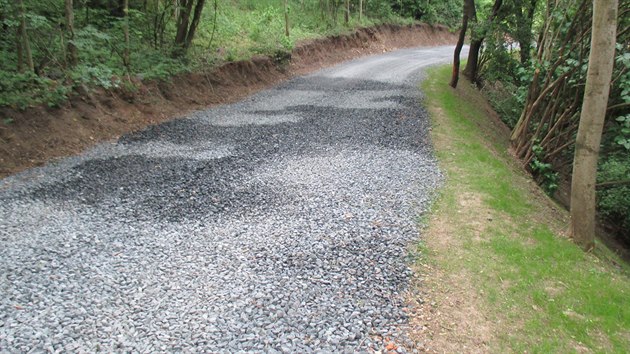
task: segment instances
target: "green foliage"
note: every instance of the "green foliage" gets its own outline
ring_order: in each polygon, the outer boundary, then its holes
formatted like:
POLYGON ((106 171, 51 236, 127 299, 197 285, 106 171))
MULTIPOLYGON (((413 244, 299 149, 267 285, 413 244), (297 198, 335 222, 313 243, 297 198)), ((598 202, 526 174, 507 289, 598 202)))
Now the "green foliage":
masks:
POLYGON ((455 0, 434 1, 428 0, 424 0, 420 1, 412 1, 418 5, 414 8, 421 16, 414 16, 418 19, 431 24, 440 24, 445 25, 451 28, 456 28, 460 26, 462 8, 461 1, 455 0))
POLYGON ((534 155, 530 164, 530 166, 534 175, 541 186, 546 193, 551 196, 554 194, 558 187, 559 174, 555 171, 550 163, 543 161, 545 153, 542 147, 538 145, 534 145, 533 149, 534 155))
MULTIPOLYGON (((600 213, 614 225, 619 228, 619 234, 626 242, 630 242, 630 184, 618 184, 602 188, 598 192, 598 206, 600 213)), ((626 181, 626 183, 630 180, 630 157, 627 153, 607 158, 599 167, 598 182, 603 182, 626 181)))
POLYGON ((614 137, 614 143, 618 145, 626 151, 630 153, 630 113, 616 118, 612 126, 611 133, 614 137))
POLYGON ((119 87, 121 83, 120 79, 116 78, 113 71, 110 67, 103 65, 97 65, 95 66, 83 64, 79 65, 71 72, 70 77, 75 85, 81 85, 96 86, 108 89, 119 87))
POLYGON ((80 86, 92 86, 112 89, 125 84, 126 78, 153 79, 166 79, 181 72, 198 70, 227 61, 243 60, 259 54, 284 59, 298 41, 326 35, 338 34, 357 27, 382 23, 411 23, 414 18, 430 22, 443 22, 454 27, 460 11, 454 0, 444 2, 400 0, 372 0, 363 2, 363 16, 359 22, 357 0, 351 0, 349 24, 344 22, 345 0, 309 1, 289 0, 290 36, 285 36, 284 8, 281 0, 216 0, 207 0, 194 41, 186 56, 174 58, 172 54, 181 52, 181 48, 174 45, 177 23, 176 14, 184 9, 176 9, 173 1, 149 1, 131 0, 127 19, 123 13, 120 1, 74 1, 74 38, 70 37, 65 24, 65 10, 63 1, 44 2, 32 0, 24 0, 27 37, 29 41, 35 68, 34 73, 19 73, 15 36, 22 17, 22 10, 12 1, 0 0, 0 23, 8 35, 0 37, 0 67, 3 89, 0 93, 0 105, 22 108, 43 103, 53 105, 61 104, 73 88, 80 86), (71 42, 78 52, 78 65, 72 67, 67 60, 67 46, 71 42), (125 42, 124 32, 129 23, 129 44, 125 42), (129 63, 125 64, 125 51, 128 44, 130 55, 129 63))
MULTIPOLYGON (((485 34, 485 40, 480 62, 482 91, 507 125, 513 129, 521 116, 527 124, 521 136, 517 137, 517 150, 520 158, 531 158, 530 168, 539 183, 548 194, 552 194, 557 187, 558 177, 552 166, 571 166, 576 132, 578 125, 588 66, 589 44, 592 9, 589 2, 575 2, 563 0, 552 3, 539 1, 504 1, 497 21, 491 24, 483 23, 474 25, 474 35, 485 34), (535 42, 543 48, 528 48, 535 42), (517 44, 526 45, 519 49, 517 44)), ((614 175, 619 179, 629 179, 630 175, 622 176, 618 173, 629 170, 630 160, 619 156, 627 156, 630 152, 630 49, 627 45, 630 31, 619 31, 617 49, 605 128, 600 151, 600 179, 614 175)), ((627 229, 626 221, 630 214, 630 209, 624 199, 628 197, 624 186, 598 189, 599 211, 617 229, 627 229)), ((485 6, 478 6, 478 14, 481 19, 487 16, 488 7, 493 1, 487 1, 485 6)), ((630 20, 627 16, 620 16, 618 29, 628 28, 630 20)), ((620 0, 619 9, 627 9, 630 5, 630 0, 620 0)))
POLYGON ((514 84, 496 79, 495 81, 487 80, 483 82, 482 91, 490 103, 501 119, 508 127, 513 128, 518 120, 523 107, 522 102, 519 98, 518 92, 520 91, 520 88, 514 84))
POLYGON ((55 107, 62 103, 66 99, 69 89, 61 82, 38 76, 33 73, 28 72, 22 73, 11 73, 0 69, 0 92, 3 92, 0 96, 0 106, 6 106, 22 110, 34 104, 46 104, 51 107, 55 107))

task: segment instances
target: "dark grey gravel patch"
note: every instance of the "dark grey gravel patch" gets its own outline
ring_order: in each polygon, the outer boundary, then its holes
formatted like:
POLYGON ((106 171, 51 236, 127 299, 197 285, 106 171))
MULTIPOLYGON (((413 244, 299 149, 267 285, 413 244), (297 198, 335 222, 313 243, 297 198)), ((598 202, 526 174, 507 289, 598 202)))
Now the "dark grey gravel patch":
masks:
POLYGON ((402 307, 411 272, 406 263, 407 246, 419 237, 415 219, 425 211, 441 179, 428 139, 426 114, 417 104, 419 95, 408 73, 414 70, 415 57, 432 62, 438 54, 450 59, 450 49, 426 52, 403 51, 343 65, 312 76, 298 78, 234 104, 201 112, 125 136, 115 143, 102 144, 80 156, 69 158, 0 181, 0 352, 362 352, 383 349, 382 337, 394 338, 404 353, 412 348, 405 335, 407 317, 402 307))
POLYGON ((23 197, 46 202, 65 202, 74 201, 86 206, 98 208, 107 208, 119 218, 127 220, 166 220, 172 222, 203 217, 213 218, 219 213, 244 213, 261 205, 271 209, 281 203, 291 203, 291 195, 280 195, 269 186, 254 184, 242 185, 243 176, 247 171, 243 164, 231 157, 206 161, 189 160, 180 158, 151 158, 135 155, 128 155, 113 158, 89 160, 73 168, 74 178, 65 181, 39 187, 23 197))

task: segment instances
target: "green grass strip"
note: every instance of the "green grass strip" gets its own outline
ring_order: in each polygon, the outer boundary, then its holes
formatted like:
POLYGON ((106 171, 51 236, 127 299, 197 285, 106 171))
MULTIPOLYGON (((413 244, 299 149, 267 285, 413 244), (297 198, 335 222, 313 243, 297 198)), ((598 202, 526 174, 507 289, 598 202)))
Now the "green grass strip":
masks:
POLYGON ((595 254, 586 254, 559 233, 567 226, 566 212, 562 211, 541 193, 526 174, 507 152, 508 144, 505 135, 489 117, 480 94, 464 81, 456 91, 449 87, 450 66, 431 69, 422 87, 426 95, 426 105, 432 113, 435 148, 442 169, 447 175, 446 184, 430 216, 444 219, 458 231, 453 234, 463 246, 456 257, 430 250, 432 261, 448 271, 464 270, 472 275, 473 291, 483 294, 483 310, 489 318, 501 323, 497 330, 492 352, 605 352, 630 353, 630 281, 626 266, 610 261, 616 257, 599 243, 595 254), (475 196, 480 204, 473 207, 461 207, 462 195, 475 196), (472 231, 469 220, 482 221, 481 234, 472 231))

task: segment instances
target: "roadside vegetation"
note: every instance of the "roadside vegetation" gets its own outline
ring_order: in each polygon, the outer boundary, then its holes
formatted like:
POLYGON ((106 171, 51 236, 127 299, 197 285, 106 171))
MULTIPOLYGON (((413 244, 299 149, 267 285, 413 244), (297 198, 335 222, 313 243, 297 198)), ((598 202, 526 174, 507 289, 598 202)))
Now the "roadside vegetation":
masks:
POLYGON ((434 4, 430 1, 371 0, 327 0, 315 1, 293 0, 116 0, 14 1, 0 0, 0 106, 20 109, 39 104, 54 106, 61 105, 73 91, 85 92, 94 87, 109 89, 120 88, 132 90, 138 81, 154 79, 165 80, 181 72, 196 72, 210 69, 224 62, 248 59, 255 55, 268 55, 284 60, 297 41, 341 33, 359 27, 385 23, 404 24, 419 20, 427 22, 456 25, 459 15, 457 1, 451 0, 434 4))
POLYGON ((509 129, 502 126, 481 95, 468 81, 462 81, 456 90, 446 86, 451 72, 449 67, 441 67, 431 71, 423 86, 433 123, 432 135, 440 165, 446 175, 446 184, 429 218, 423 249, 430 255, 418 264, 424 280, 436 275, 425 270, 433 268, 441 272, 439 290, 431 295, 437 304, 441 328, 436 332, 443 332, 441 345, 456 351, 466 347, 472 351, 493 352, 607 352, 626 353, 630 348, 630 280, 627 266, 599 242, 592 253, 585 253, 564 236, 569 214, 550 199, 535 185, 530 182, 530 177, 509 152, 509 129), (441 306, 449 297, 461 309, 475 308, 459 317, 452 314, 440 317, 441 306))
MULTIPOLYGON (((460 26, 470 39, 470 53, 462 73, 480 89, 511 130, 510 142, 514 153, 547 193, 557 198, 568 208, 572 200, 572 237, 586 250, 591 249, 594 231, 593 212, 596 206, 601 224, 624 248, 630 246, 630 46, 630 1, 563 0, 552 2, 533 0, 521 2, 508 0, 466 0, 461 11, 463 16, 460 26), (589 84, 589 67, 597 63, 606 64, 592 70, 593 76, 612 70, 612 74, 598 80, 607 90, 592 90, 594 84, 589 84), (609 43, 606 49, 597 43, 609 43), (594 16, 596 6, 601 10, 594 16)), ((456 87, 459 70, 455 66, 450 84, 456 87)))

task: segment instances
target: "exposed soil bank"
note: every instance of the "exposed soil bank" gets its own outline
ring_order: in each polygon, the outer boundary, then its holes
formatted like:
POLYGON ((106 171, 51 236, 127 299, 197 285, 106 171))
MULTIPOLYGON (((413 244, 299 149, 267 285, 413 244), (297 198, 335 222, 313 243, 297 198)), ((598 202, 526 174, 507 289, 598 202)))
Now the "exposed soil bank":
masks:
POLYGON ((122 134, 184 115, 188 112, 215 105, 233 102, 264 88, 296 75, 304 74, 329 65, 360 56, 406 47, 441 45, 455 43, 457 36, 444 27, 424 25, 409 26, 384 25, 360 29, 351 34, 303 42, 296 46, 288 63, 267 57, 258 57, 245 61, 227 63, 208 73, 195 73, 176 76, 168 82, 147 82, 137 83, 138 89, 134 92, 118 90, 77 94, 62 108, 33 107, 23 111, 2 108, 0 112, 2 120, 9 118, 14 122, 8 125, 0 122, 0 177, 43 164, 49 160, 78 153, 97 142, 116 138, 122 134))

